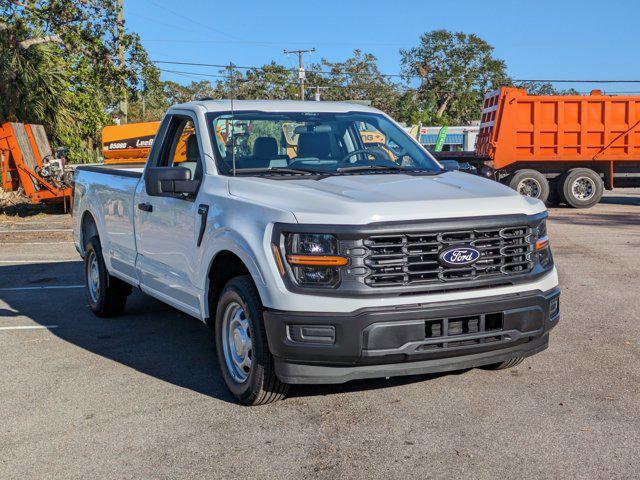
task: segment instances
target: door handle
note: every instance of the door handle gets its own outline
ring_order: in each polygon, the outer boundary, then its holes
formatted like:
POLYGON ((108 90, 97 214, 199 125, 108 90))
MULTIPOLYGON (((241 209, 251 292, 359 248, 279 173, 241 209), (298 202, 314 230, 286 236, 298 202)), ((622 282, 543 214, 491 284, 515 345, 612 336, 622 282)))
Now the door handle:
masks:
POLYGON ((197 211, 201 218, 200 228, 197 243, 197 247, 200 247, 202 242, 206 227, 209 208, 209 206, 205 204, 200 204, 197 211))
POLYGON ((153 205, 149 203, 139 203, 138 205, 138 209, 139 209, 146 212, 152 212, 153 210, 153 205))

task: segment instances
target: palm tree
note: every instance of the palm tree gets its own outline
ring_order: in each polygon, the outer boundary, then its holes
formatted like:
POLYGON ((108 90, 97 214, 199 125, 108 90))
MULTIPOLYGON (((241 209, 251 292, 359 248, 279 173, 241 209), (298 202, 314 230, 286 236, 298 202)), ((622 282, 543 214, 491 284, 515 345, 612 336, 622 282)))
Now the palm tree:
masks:
POLYGON ((55 43, 43 43, 24 48, 17 47, 10 29, 0 30, 0 121, 12 121, 43 124, 51 137, 58 138, 76 127, 69 107, 70 93, 69 87, 70 70, 64 59, 59 45, 55 43))

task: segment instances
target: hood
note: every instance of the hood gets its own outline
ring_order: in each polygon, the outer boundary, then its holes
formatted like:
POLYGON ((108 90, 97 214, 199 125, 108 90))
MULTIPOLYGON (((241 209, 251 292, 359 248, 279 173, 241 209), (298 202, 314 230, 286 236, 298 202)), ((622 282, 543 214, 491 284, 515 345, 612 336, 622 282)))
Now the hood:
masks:
POLYGON ((436 175, 415 176, 400 174, 374 174, 331 176, 321 180, 295 179, 278 180, 265 177, 230 177, 229 182, 229 194, 257 203, 292 212, 300 223, 337 224, 365 224, 378 222, 516 214, 534 214, 545 210, 544 204, 537 200, 522 196, 513 190, 497 182, 461 172, 447 172, 436 175))

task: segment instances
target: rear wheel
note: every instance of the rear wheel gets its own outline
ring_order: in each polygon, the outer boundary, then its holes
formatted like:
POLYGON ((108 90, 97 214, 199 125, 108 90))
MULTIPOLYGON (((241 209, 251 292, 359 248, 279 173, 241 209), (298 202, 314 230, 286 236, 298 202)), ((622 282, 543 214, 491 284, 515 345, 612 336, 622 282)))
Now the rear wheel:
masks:
POLYGON ((491 364, 479 367, 486 370, 501 370, 510 368, 514 367, 518 365, 524 361, 524 357, 516 357, 499 363, 491 364))
POLYGON ((583 168, 575 168, 567 172, 562 179, 558 191, 563 202, 574 208, 590 208, 599 202, 604 192, 604 185, 600 175, 591 169, 583 168))
POLYGON ((240 403, 252 406, 270 403, 284 398, 289 386, 279 381, 275 373, 274 360, 269 350, 262 314, 263 309, 258 292, 250 276, 246 275, 233 278, 226 285, 219 299, 216 311, 215 336, 217 355, 222 375, 228 388, 240 403))
POLYGON ((510 178, 508 185, 522 195, 538 199, 544 202, 547 201, 549 194, 549 183, 545 176, 538 171, 530 169, 517 170, 510 178))
POLYGON ((93 237, 87 241, 85 248, 84 268, 85 286, 85 290, 87 301, 93 313, 100 317, 110 317, 119 315, 123 313, 126 303, 128 297, 132 291, 132 287, 119 279, 109 275, 105 265, 98 237, 93 237))

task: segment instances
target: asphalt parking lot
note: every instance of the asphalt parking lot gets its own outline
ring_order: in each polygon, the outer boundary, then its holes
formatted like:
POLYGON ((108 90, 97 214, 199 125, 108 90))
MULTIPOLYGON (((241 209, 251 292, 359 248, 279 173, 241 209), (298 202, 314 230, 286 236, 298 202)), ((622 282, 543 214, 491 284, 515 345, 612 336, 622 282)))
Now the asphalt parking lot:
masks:
POLYGON ((256 408, 239 407, 227 392, 216 364, 211 331, 198 321, 139 293, 132 294, 125 317, 105 320, 94 317, 85 304, 80 260, 72 244, 68 216, 39 216, 29 219, 3 218, 0 228, 0 479, 59 478, 327 478, 638 478, 640 461, 640 189, 610 191, 600 205, 589 210, 551 209, 549 228, 562 286, 562 321, 552 333, 551 348, 511 370, 500 372, 473 370, 462 373, 355 382, 336 386, 306 386, 293 389, 287 401, 256 408))

